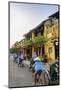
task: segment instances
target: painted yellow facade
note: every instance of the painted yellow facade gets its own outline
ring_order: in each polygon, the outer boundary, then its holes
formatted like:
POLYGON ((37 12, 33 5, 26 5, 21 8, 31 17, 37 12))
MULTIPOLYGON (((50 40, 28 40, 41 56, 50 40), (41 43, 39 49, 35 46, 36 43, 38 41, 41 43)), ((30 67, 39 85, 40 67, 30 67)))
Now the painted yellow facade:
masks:
POLYGON ((30 56, 34 54, 36 51, 38 54, 39 55, 46 54, 48 57, 49 62, 52 63, 54 62, 58 55, 57 54, 58 49, 55 48, 58 47, 58 44, 55 42, 58 42, 59 34, 58 36, 59 33, 58 28, 59 30, 58 26, 59 28, 58 18, 54 18, 53 16, 53 19, 49 18, 50 19, 43 21, 45 22, 41 22, 43 23, 41 24, 31 31, 24 36, 27 37, 23 40, 21 40, 20 44, 16 45, 18 44, 14 44, 17 46, 22 48, 21 49, 26 57, 28 53, 29 55, 30 53, 30 56), (35 38, 36 37, 39 35, 44 36, 47 40, 47 41, 43 46, 39 45, 40 46, 35 45, 34 47, 33 43, 30 49, 28 47, 24 47, 24 43, 28 38, 30 40, 31 37, 32 42, 35 38), (56 43, 57 45, 55 45, 56 43))
MULTIPOLYGON (((48 57, 48 59, 50 63, 54 63, 55 59, 56 59, 55 56, 55 50, 54 41, 57 40, 58 40, 58 22, 53 25, 51 26, 48 26, 48 29, 46 25, 44 25, 44 30, 43 35, 47 40, 47 41, 44 45, 44 55, 45 53, 48 57)), ((38 48, 33 45, 32 45, 31 49, 32 53, 32 55, 35 53, 38 48), (37 49, 36 50, 36 48, 37 48, 37 49)), ((35 37, 36 37, 34 31, 33 33, 32 31, 31 36, 32 41, 33 41, 35 37)), ((22 49, 25 56, 27 55, 27 49, 29 48, 26 48, 22 49)), ((23 43, 22 41, 22 45, 23 47, 23 43)), ((28 52, 28 54, 29 54, 29 53, 28 52)))
MULTIPOLYGON (((36 47, 32 46, 32 56, 35 52, 35 48, 36 47)), ((32 32, 32 42, 34 40, 35 36, 34 32, 32 32)))
POLYGON ((48 29, 46 25, 45 24, 44 31, 44 35, 47 39, 47 41, 45 45, 45 49, 44 47, 45 51, 45 55, 46 53, 49 59, 50 59, 49 62, 53 63, 54 62, 56 58, 55 57, 55 51, 56 53, 54 43, 55 40, 58 40, 58 22, 53 25, 51 26, 48 26, 48 29))

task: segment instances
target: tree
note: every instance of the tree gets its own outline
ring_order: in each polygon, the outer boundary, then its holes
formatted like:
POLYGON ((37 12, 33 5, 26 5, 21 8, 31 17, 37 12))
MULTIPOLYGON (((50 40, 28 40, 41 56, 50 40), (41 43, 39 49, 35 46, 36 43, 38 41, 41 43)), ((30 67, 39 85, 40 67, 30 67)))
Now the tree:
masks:
POLYGON ((18 45, 19 43, 17 40, 14 44, 15 49, 18 45))
POLYGON ((32 45, 32 40, 27 40, 24 42, 24 46, 27 47, 31 47, 32 45))
POLYGON ((16 53, 17 52, 17 48, 10 48, 10 53, 16 53))
POLYGON ((40 35, 36 36, 38 37, 35 37, 34 41, 33 39, 33 44, 40 45, 44 45, 46 42, 47 41, 45 37, 40 35))

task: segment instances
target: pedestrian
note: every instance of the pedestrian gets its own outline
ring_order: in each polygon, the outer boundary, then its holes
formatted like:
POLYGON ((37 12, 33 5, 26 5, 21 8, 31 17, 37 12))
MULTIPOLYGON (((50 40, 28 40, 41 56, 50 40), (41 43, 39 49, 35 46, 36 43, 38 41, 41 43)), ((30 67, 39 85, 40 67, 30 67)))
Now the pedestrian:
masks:
POLYGON ((49 84, 50 76, 49 71, 50 73, 50 66, 48 62, 47 56, 45 57, 44 58, 44 66, 45 70, 44 68, 45 74, 44 72, 45 78, 45 85, 48 85, 49 84))
POLYGON ((32 57, 34 60, 37 56, 37 55, 35 51, 34 54, 33 53, 32 57))
MULTIPOLYGON (((35 75, 35 71, 33 66, 32 68, 32 83, 34 86, 35 81, 34 83, 35 75)), ((36 52, 34 52, 34 54, 32 56, 33 64, 32 65, 35 63, 35 61, 34 63, 35 59, 37 56, 36 52)))

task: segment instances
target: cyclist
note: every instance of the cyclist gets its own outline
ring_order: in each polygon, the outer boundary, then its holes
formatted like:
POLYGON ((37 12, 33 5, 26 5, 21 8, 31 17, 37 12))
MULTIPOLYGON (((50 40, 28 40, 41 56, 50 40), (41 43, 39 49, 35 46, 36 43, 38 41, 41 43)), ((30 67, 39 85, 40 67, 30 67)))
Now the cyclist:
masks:
POLYGON ((43 61, 42 63, 39 59, 39 57, 35 57, 37 58, 34 58, 34 62, 35 62, 32 67, 33 67, 34 77, 34 84, 36 85, 38 79, 39 84, 41 84, 40 81, 40 76, 42 72, 44 69, 43 61))

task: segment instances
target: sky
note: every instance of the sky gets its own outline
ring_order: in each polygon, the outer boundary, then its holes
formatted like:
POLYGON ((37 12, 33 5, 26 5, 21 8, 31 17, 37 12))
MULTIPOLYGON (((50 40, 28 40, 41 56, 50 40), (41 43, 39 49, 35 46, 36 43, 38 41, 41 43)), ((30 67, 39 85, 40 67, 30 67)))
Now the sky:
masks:
POLYGON ((48 16, 49 16, 57 11, 58 11, 58 6, 56 5, 48 5, 44 4, 46 5, 42 4, 35 4, 21 3, 10 3, 10 47, 17 41, 19 41, 25 37, 22 36, 34 28, 44 20, 48 18, 48 16))

